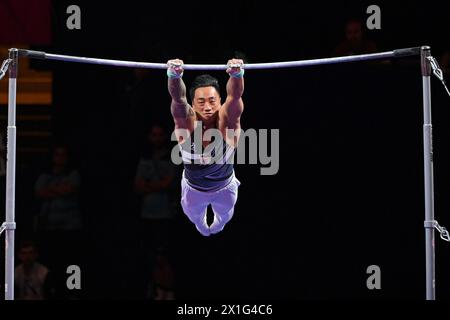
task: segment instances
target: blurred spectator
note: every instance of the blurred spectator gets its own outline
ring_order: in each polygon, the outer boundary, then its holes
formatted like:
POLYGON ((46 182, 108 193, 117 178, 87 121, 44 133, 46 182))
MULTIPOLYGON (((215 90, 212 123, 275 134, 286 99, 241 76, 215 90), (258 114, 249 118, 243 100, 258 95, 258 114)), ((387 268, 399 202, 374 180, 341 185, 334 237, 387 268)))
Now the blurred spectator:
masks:
POLYGON ((333 54, 336 56, 341 56, 363 54, 377 52, 377 47, 374 41, 366 39, 362 22, 355 19, 350 19, 345 25, 345 38, 334 50, 333 54))
POLYGON ((42 205, 37 224, 38 229, 47 231, 56 230, 76 230, 81 229, 82 224, 80 211, 78 201, 78 195, 80 184, 80 176, 78 171, 69 168, 69 157, 67 147, 55 147, 53 152, 52 167, 50 171, 40 175, 35 185, 35 192, 37 197, 42 200, 42 205))
MULTIPOLYGON (((83 265, 83 259, 85 255, 83 243, 85 238, 83 234, 81 213, 78 196, 80 191, 80 175, 77 170, 71 167, 68 149, 66 146, 58 146, 53 149, 50 171, 40 174, 35 185, 35 194, 41 201, 41 209, 35 223, 35 228, 37 232, 41 248, 45 248, 45 256, 43 253, 43 261, 53 270, 59 298, 65 298, 69 292, 66 287, 66 270, 69 265, 83 265)), ((71 296, 75 291, 70 291, 71 296)))
POLYGON ((166 131, 161 125, 153 125, 150 129, 147 136, 147 142, 142 156, 139 162, 136 174, 135 183, 135 190, 142 198, 140 215, 142 219, 142 225, 144 229, 144 240, 146 248, 153 250, 160 246, 168 246, 170 231, 174 216, 175 203, 171 194, 173 185, 175 170, 174 166, 170 158, 171 150, 166 131))
POLYGON ((38 255, 38 251, 34 243, 30 241, 24 241, 19 247, 18 256, 21 263, 15 268, 15 299, 20 300, 43 300, 51 298, 53 296, 54 292, 49 271, 47 267, 37 262, 38 255))
POLYGON ((173 268, 171 264, 167 253, 164 248, 158 248, 156 255, 155 263, 154 267, 152 271, 152 279, 151 284, 149 288, 149 298, 156 300, 175 300, 175 277, 173 268))
POLYGON ((158 247, 170 247, 171 237, 174 219, 174 215, 176 204, 175 197, 172 197, 175 168, 170 158, 171 152, 168 136, 164 127, 158 124, 151 126, 147 134, 143 152, 138 165, 135 180, 135 192, 139 195, 141 200, 140 217, 142 250, 141 263, 143 275, 142 283, 145 291, 147 285, 152 282, 148 270, 152 269, 155 259, 155 252, 158 247))

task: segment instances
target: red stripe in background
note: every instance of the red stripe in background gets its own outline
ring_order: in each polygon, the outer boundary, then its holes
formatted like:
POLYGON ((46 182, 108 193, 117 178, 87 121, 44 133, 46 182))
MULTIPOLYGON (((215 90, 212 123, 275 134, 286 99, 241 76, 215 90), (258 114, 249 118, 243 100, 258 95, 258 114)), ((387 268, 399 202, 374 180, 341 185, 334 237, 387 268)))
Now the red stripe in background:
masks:
POLYGON ((12 44, 47 45, 51 44, 51 0, 0 0, 0 43, 5 45, 12 44))

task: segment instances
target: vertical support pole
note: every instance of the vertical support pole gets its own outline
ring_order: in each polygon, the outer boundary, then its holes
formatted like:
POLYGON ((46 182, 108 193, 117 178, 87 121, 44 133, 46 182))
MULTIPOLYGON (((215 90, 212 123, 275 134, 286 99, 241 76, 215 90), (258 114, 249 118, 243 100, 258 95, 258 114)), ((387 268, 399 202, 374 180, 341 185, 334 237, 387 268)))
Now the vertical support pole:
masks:
POLYGON ((9 81, 8 104, 7 151, 7 164, 6 187, 6 217, 5 224, 6 228, 5 233, 6 234, 5 241, 5 300, 14 300, 14 258, 15 218, 15 184, 16 162, 16 93, 17 81, 18 59, 18 49, 9 49, 9 58, 12 60, 9 67, 9 81))
POLYGON ((430 62, 427 58, 431 56, 430 47, 424 45, 421 49, 421 63, 423 90, 423 106, 424 118, 423 131, 424 153, 424 173, 425 195, 425 243, 426 265, 426 300, 435 300, 435 237, 434 224, 430 223, 434 221, 434 197, 433 174, 433 157, 432 134, 431 107, 431 92, 430 88, 431 66, 430 62))

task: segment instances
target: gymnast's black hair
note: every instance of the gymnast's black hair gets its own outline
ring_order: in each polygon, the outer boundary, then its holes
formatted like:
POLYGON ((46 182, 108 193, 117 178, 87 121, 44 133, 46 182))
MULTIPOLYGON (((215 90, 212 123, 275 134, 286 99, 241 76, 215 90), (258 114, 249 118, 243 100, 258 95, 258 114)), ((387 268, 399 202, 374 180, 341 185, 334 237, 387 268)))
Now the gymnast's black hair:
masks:
POLYGON ((195 95, 195 91, 197 88, 206 87, 214 87, 220 96, 220 88, 219 83, 217 79, 208 74, 202 74, 204 75, 197 76, 194 80, 190 88, 189 92, 191 101, 193 101, 195 95))

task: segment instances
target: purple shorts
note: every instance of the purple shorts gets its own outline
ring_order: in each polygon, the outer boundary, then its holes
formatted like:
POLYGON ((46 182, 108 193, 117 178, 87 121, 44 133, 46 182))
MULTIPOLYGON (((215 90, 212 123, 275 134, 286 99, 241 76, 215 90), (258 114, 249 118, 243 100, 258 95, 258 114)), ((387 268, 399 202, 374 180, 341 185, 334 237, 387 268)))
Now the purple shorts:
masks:
POLYGON ((241 182, 234 176, 233 172, 233 177, 230 183, 221 189, 210 192, 205 192, 197 190, 189 185, 183 173, 181 184, 182 191, 181 198, 181 203, 184 213, 187 215, 191 222, 195 224, 197 229, 202 235, 207 236, 222 231, 226 223, 230 221, 234 212, 234 207, 237 201, 238 193, 238 188, 241 182), (206 218, 207 209, 208 205, 211 205, 214 215, 214 222, 209 226, 207 225, 206 218))

